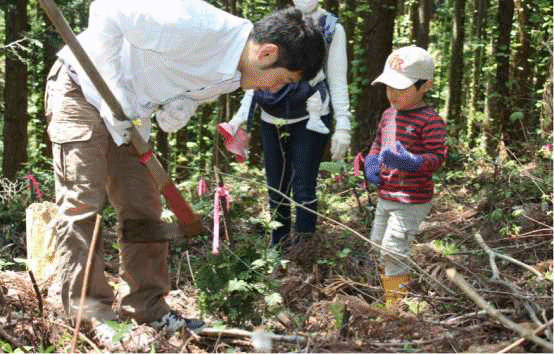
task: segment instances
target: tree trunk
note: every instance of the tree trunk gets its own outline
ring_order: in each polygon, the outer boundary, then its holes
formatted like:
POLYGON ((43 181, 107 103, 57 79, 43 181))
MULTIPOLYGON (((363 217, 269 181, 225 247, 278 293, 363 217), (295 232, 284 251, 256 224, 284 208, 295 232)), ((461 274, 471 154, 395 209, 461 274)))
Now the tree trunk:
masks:
MULTIPOLYGON (((215 132, 215 137, 213 147, 213 164, 218 167, 222 171, 228 171, 228 164, 224 162, 229 160, 234 158, 232 153, 228 152, 224 146, 224 140, 220 133, 215 132)), ((218 111, 216 124, 219 124, 221 122, 228 122, 231 118, 231 109, 230 98, 228 94, 226 94, 219 97, 218 102, 219 111, 218 111)))
POLYGON ((485 75, 482 71, 484 49, 487 41, 485 27, 486 29, 487 18, 488 0, 474 0, 474 6, 472 20, 472 38, 468 42, 473 43, 472 57, 472 72, 471 93, 471 102, 469 105, 470 114, 468 116, 466 127, 466 134, 465 143, 470 147, 476 145, 476 138, 479 136, 481 123, 476 120, 481 115, 477 113, 484 111, 484 104, 486 88, 483 83, 487 81, 485 75))
POLYGON ((415 5, 413 9, 413 36, 415 40, 416 45, 422 48, 427 49, 429 44, 429 29, 430 21, 432 13, 432 0, 419 0, 415 5))
POLYGON ((156 143, 159 153, 159 158, 162 165, 167 172, 170 173, 169 169, 169 163, 171 156, 168 139, 168 134, 160 129, 157 130, 156 137, 156 143))
POLYGON ((367 68, 367 82, 361 86, 361 92, 356 109, 356 119, 359 123, 359 127, 356 133, 360 135, 354 140, 359 142, 359 147, 369 146, 373 140, 375 131, 382 112, 389 106, 383 85, 374 86, 370 85, 371 81, 377 77, 382 71, 387 57, 392 51, 392 43, 394 26, 397 4, 397 0, 375 0, 370 2, 370 11, 366 14, 363 22, 362 35, 367 49, 366 53, 362 54, 363 65, 367 68))
MULTIPOLYGON (((355 15, 356 4, 355 0, 345 0, 345 8, 347 13, 351 14, 350 16, 346 16, 343 18, 341 18, 341 22, 345 30, 347 50, 347 56, 350 60, 349 59, 349 63, 351 63, 353 58, 353 46, 354 40, 349 40, 354 38, 354 33, 356 26, 356 19, 355 15)), ((349 83, 353 82, 352 71, 352 65, 348 65, 347 72, 347 78, 349 83)))
POLYGON ((326 0, 324 1, 324 5, 323 7, 327 10, 336 15, 338 15, 339 9, 339 4, 338 0, 326 0))
POLYGON ((228 11, 233 14, 236 15, 238 14, 237 1, 235 0, 229 0, 229 9, 228 11))
POLYGON ((44 125, 42 132, 41 140, 45 147, 44 151, 40 152, 46 157, 51 158, 52 154, 51 142, 47 133, 47 123, 44 114, 44 105, 43 100, 44 96, 44 92, 47 76, 51 68, 57 57, 56 54, 61 47, 63 42, 50 23, 45 12, 41 10, 39 18, 45 24, 42 41, 43 48, 42 52, 43 70, 40 77, 42 92, 41 90, 39 109, 40 109, 39 116, 44 125))
MULTIPOLYGON (((554 80, 553 67, 553 58, 550 54, 549 63, 549 74, 547 79, 544 85, 543 102, 540 117, 540 124, 541 134, 542 138, 552 140, 553 124, 553 116, 554 112, 553 107, 553 84, 554 80)), ((552 43, 552 38, 550 38, 550 43, 552 43)))
MULTIPOLYGON (((212 161, 207 161, 207 156, 210 156, 206 152, 209 148, 208 139, 205 139, 205 136, 209 136, 211 134, 207 128, 211 121, 212 117, 212 111, 217 108, 214 103, 210 103, 202 106, 201 114, 197 114, 198 121, 198 125, 196 130, 197 134, 196 138, 197 146, 197 151, 199 151, 201 157, 198 161, 198 166, 192 166, 194 167, 198 167, 207 172, 207 174, 212 173, 211 164, 209 170, 207 164, 212 161)), ((217 145, 220 139, 220 133, 214 132, 213 144, 217 145)))
POLYGON ((283 9, 289 6, 291 6, 293 5, 292 0, 276 0, 275 5, 276 5, 276 9, 283 9))
POLYGON ((504 145, 504 139, 509 140, 509 138, 506 124, 510 113, 509 108, 509 90, 508 85, 510 66, 509 60, 510 50, 510 34, 514 9, 513 0, 499 0, 497 17, 498 23, 497 37, 493 47, 493 55, 496 65, 496 72, 489 89, 488 95, 487 114, 488 115, 487 148, 488 152, 493 158, 499 155, 499 148, 504 145))
POLYGON ((508 129, 511 133, 512 140, 521 141, 526 140, 526 132, 533 131, 537 128, 538 124, 537 115, 529 113, 532 109, 532 100, 530 92, 531 82, 532 78, 529 60, 532 56, 529 32, 530 28, 529 23, 529 11, 530 1, 514 0, 515 12, 518 23, 518 34, 517 32, 518 45, 512 65, 512 70, 514 79, 513 81, 514 109, 522 113, 521 119, 513 122, 510 119, 508 129))
POLYGON ((473 71, 473 84, 472 107, 473 111, 476 112, 482 111, 484 107, 485 92, 485 88, 483 85, 482 74, 482 62, 484 49, 486 42, 486 31, 485 31, 487 20, 488 0, 474 0, 475 8, 473 31, 473 42, 476 43, 473 54, 474 58, 473 71))
MULTIPOLYGON (((23 62, 15 55, 8 50, 6 57, 5 68, 5 81, 4 94, 5 110, 3 135, 4 139, 4 147, 2 165, 2 170, 5 177, 10 178, 14 178, 17 172, 27 160, 27 123, 28 119, 27 112, 28 105, 27 98, 28 94, 27 83, 27 65, 23 62)), ((5 10, 6 38, 6 46, 24 38, 25 34, 28 30, 27 0, 16 0, 7 3, 5 10)), ((9 46, 17 52, 17 47, 13 45, 9 46)))
POLYGON ((453 128, 452 135, 456 138, 461 127, 465 125, 465 120, 462 113, 463 91, 464 55, 463 57, 465 19, 465 0, 455 0, 454 6, 453 27, 452 33, 451 62, 449 72, 449 90, 447 110, 447 119, 449 126, 453 128))

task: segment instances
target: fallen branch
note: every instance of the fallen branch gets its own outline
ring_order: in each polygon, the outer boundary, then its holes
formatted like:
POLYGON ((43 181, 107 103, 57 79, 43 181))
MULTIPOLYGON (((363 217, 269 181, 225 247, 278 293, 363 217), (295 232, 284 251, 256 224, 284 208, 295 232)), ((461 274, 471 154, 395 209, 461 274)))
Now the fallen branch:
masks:
POLYGON ((494 280, 499 278, 499 272, 495 262, 495 257, 502 258, 522 267, 523 268, 533 273, 539 277, 539 279, 543 279, 543 275, 532 267, 524 263, 509 256, 501 254, 492 250, 485 242, 480 234, 476 233, 474 236, 478 243, 484 250, 488 254, 491 267, 493 274, 491 278, 494 280))
POLYGON ((553 230, 552 226, 549 225, 535 219, 528 216, 524 214, 523 213, 522 217, 527 219, 540 225, 545 227, 551 231, 553 230))
POLYGON ((86 262, 85 271, 82 286, 79 306, 76 321, 74 332, 71 345, 71 351, 75 352, 77 343, 77 339, 80 328, 82 315, 82 311, 84 306, 85 297, 88 289, 88 285, 93 256, 95 252, 96 247, 97 239, 99 235, 101 226, 101 214, 96 214, 95 226, 93 232, 91 243, 89 246, 88 254, 86 262))
POLYGON ((371 346, 379 348, 384 348, 388 349, 388 352, 399 352, 407 347, 415 347, 419 346, 428 345, 445 340, 451 340, 455 335, 447 333, 431 339, 405 340, 392 340, 385 342, 380 343, 376 341, 372 341, 370 344, 371 346))
MULTIPOLYGON (((487 313, 484 309, 480 311, 472 312, 445 320, 438 322, 437 323, 441 325, 453 325, 460 321, 462 321, 487 314, 487 313)), ((498 310, 499 312, 504 313, 512 313, 515 311, 513 310, 508 309, 504 309, 502 310, 498 310)))
MULTIPOLYGON (((85 335, 83 333, 79 332, 78 334, 80 338, 84 340, 86 342, 92 347, 94 351, 99 352, 101 352, 100 348, 90 339, 85 335)), ((62 327, 69 330, 70 331, 74 331, 74 328, 71 327, 63 323, 57 322, 50 320, 48 320, 49 323, 62 327)))
POLYGON ((523 238, 534 237, 542 237, 549 236, 551 237, 553 232, 553 228, 551 227, 547 227, 549 228, 531 230, 525 233, 521 234, 516 237, 518 240, 523 238))
POLYGON ((203 328, 195 332, 198 336, 213 337, 218 337, 247 338, 251 340, 253 345, 256 350, 269 349, 270 351, 272 346, 271 342, 276 341, 285 342, 303 345, 308 341, 304 336, 284 335, 279 335, 262 331, 250 331, 239 329, 233 329, 203 328))
POLYGON ((530 301, 527 300, 527 296, 523 295, 520 290, 516 286, 516 285, 509 282, 500 280, 497 280, 493 282, 495 282, 507 287, 508 288, 512 290, 513 294, 519 298, 522 302, 530 317, 537 325, 542 325, 542 324, 538 318, 536 313, 532 306, 530 301))
POLYGON ((43 300, 40 291, 33 273, 32 270, 29 270, 28 273, 30 277, 32 283, 33 289, 37 298, 39 310, 39 314, 42 318, 44 313, 43 310, 43 300))
POLYGON ((497 319, 506 327, 518 333, 523 337, 551 351, 554 349, 552 343, 549 342, 539 337, 529 330, 523 328, 506 317, 493 307, 476 292, 455 269, 451 268, 447 270, 447 277, 452 281, 473 301, 480 307, 486 311, 489 315, 497 319))
MULTIPOLYGON (((525 338, 521 338, 516 341, 498 352, 496 353, 506 353, 510 351, 519 345, 523 343, 526 339, 525 338)), ((533 331, 533 334, 538 334, 553 323, 553 322, 552 318, 550 321, 545 324, 542 325, 533 331)))
POLYGON ((255 332, 240 329, 232 328, 223 329, 213 328, 203 328, 195 333, 200 336, 213 337, 231 337, 238 338, 251 337, 261 332, 265 334, 268 338, 272 340, 293 343, 304 343, 308 340, 303 336, 287 335, 280 335, 267 332, 257 331, 253 331, 255 332))
MULTIPOLYGON (((192 283, 195 288, 197 288, 196 283, 196 282, 193 271, 192 270, 189 253, 188 254, 188 249, 186 252, 186 257, 189 270, 189 271, 191 275, 192 283)), ((178 282, 177 284, 179 284, 178 282)))
POLYGON ((379 290, 383 288, 369 285, 368 283, 364 283, 356 282, 350 279, 344 277, 337 273, 334 278, 331 278, 329 282, 326 284, 322 290, 327 296, 331 297, 341 290, 341 288, 345 287, 349 287, 354 289, 361 293, 366 294, 356 287, 364 288, 372 290, 379 290))

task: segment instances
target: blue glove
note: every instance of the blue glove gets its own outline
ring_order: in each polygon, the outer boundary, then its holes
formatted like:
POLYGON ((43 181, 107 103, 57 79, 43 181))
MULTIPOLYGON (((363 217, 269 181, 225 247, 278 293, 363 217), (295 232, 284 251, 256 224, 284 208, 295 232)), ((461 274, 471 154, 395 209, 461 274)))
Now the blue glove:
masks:
POLYGON ((413 172, 418 171, 423 161, 422 157, 411 153, 403 146, 401 142, 397 141, 396 144, 396 152, 392 151, 391 147, 386 147, 381 151, 380 156, 383 162, 387 167, 407 171, 413 172))
POLYGON ((376 155, 367 155, 364 161, 365 171, 366 176, 369 182, 379 187, 381 181, 380 176, 380 165, 381 163, 379 157, 376 155))

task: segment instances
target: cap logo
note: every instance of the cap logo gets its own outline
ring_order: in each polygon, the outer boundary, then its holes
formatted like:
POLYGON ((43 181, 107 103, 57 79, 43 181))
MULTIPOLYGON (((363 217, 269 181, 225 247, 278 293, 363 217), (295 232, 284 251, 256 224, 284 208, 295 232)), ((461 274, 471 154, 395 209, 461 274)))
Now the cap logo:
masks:
POLYGON ((389 60, 389 67, 394 70, 398 72, 403 72, 403 67, 404 61, 397 53, 393 54, 389 60))

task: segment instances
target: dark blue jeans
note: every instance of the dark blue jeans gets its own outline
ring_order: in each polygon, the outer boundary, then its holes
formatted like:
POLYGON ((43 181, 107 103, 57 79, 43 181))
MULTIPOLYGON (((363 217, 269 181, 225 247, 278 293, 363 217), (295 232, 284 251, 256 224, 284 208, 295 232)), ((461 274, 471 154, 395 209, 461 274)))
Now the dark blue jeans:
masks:
MULTIPOLYGON (((291 227, 291 203, 282 194, 290 197, 292 190, 294 202, 313 210, 317 210, 316 188, 319 167, 325 146, 329 138, 329 134, 321 134, 306 129, 306 120, 297 123, 280 126, 281 127, 261 121, 261 135, 264 157, 267 182, 269 187, 269 202, 273 220, 279 221, 283 225, 272 231, 272 246, 281 241, 289 235, 291 227), (274 190, 278 190, 281 194, 274 190)), ((301 207, 297 206, 295 228, 297 232, 306 233, 315 232, 317 216, 312 212, 301 207)), ((321 117, 327 127, 330 127, 331 115, 321 117)))

